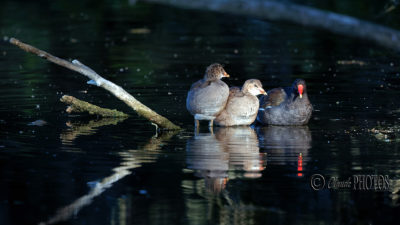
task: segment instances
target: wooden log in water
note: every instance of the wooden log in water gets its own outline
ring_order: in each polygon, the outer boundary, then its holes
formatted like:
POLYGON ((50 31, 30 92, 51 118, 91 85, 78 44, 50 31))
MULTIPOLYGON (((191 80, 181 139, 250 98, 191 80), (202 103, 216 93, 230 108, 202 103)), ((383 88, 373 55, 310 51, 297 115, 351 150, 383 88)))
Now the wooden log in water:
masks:
POLYGON ((72 96, 66 95, 65 95, 61 97, 60 101, 70 106, 66 109, 67 114, 68 113, 88 113, 91 115, 96 115, 102 117, 129 117, 129 115, 114 109, 113 110, 104 108, 97 106, 85 101, 80 100, 72 96))

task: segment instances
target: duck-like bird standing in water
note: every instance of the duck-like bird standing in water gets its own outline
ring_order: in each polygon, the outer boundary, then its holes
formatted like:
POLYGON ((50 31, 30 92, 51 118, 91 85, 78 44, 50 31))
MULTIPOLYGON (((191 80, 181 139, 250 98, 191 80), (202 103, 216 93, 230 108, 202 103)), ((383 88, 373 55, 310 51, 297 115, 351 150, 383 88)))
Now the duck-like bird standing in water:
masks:
POLYGON ((229 86, 220 79, 229 76, 221 65, 217 63, 214 63, 207 67, 204 77, 200 80, 192 84, 187 96, 186 103, 187 110, 194 116, 195 123, 195 127, 199 127, 199 120, 209 120, 209 127, 213 127, 213 122, 217 115, 224 109, 228 99, 229 93, 229 86))

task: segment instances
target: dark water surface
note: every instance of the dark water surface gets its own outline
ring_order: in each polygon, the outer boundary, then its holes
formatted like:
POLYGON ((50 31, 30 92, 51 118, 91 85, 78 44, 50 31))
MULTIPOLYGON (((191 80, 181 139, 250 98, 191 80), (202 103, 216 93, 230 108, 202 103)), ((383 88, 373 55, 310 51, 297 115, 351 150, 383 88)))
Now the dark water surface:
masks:
MULTIPOLYGON (((133 6, 121 1, 83 1, 72 4, 68 1, 24 3, 17 1, 3 1, 0 11, 0 36, 13 36, 62 58, 78 59, 108 79, 120 85, 142 102, 187 129, 179 133, 166 133, 155 135, 155 128, 145 120, 139 118, 125 105, 102 89, 87 85, 85 77, 26 53, 5 42, 0 42, 0 224, 12 225, 31 224, 317 224, 389 224, 398 221, 399 202, 400 156, 399 143, 390 139, 377 140, 368 130, 378 125, 390 127, 400 124, 399 114, 389 112, 400 108, 400 58, 398 52, 382 48, 371 43, 285 23, 275 23, 244 17, 199 11, 188 11, 164 6, 139 3, 133 6), (307 80, 309 96, 315 110, 308 127, 256 127, 215 128, 211 134, 205 124, 197 136, 193 131, 193 120, 185 108, 186 93, 192 83, 201 78, 206 66, 214 62, 223 63, 231 78, 224 80, 230 85, 240 85, 248 78, 260 78, 265 89, 289 85, 296 77, 307 80), (384 175, 391 179, 391 189, 382 191, 339 189, 312 190, 310 180, 313 173, 345 181, 355 175, 384 175), (63 94, 69 94, 101 106, 119 109, 134 115, 126 120, 89 118, 82 116, 68 116, 64 111, 66 106, 58 100, 63 94), (47 121, 46 125, 32 123, 38 120, 47 121)), ((362 7, 353 15, 399 28, 398 18, 369 16, 384 6, 374 2, 375 11, 362 7)), ((364 1, 328 1, 326 5, 318 3, 320 7, 350 14, 349 9, 364 5, 364 1)))

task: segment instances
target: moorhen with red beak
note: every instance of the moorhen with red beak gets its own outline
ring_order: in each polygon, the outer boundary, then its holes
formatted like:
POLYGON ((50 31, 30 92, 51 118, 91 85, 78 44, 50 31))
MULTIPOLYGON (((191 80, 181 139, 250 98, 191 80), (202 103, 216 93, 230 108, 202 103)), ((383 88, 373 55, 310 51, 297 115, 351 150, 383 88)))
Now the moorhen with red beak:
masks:
POLYGON ((311 116, 313 108, 308 98, 306 84, 303 79, 296 79, 291 87, 281 88, 277 88, 267 91, 268 95, 260 97, 260 106, 257 117, 257 120, 261 123, 265 125, 303 125, 307 124, 311 116))

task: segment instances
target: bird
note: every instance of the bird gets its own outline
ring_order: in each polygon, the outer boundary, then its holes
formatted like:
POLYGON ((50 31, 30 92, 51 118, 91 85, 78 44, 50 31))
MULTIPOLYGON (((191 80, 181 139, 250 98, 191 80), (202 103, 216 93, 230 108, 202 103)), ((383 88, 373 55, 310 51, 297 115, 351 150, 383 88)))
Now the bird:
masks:
POLYGON ((263 89, 260 81, 256 79, 248 79, 244 84, 241 89, 234 87, 230 88, 230 94, 226 106, 220 114, 216 117, 215 121, 216 125, 221 126, 249 125, 255 121, 259 107, 259 101, 256 96, 260 94, 266 94, 265 90, 263 89))
POLYGON ((305 125, 309 122, 313 109, 313 107, 308 98, 307 91, 306 82, 302 79, 296 79, 293 83, 291 87, 281 88, 275 88, 267 92, 269 94, 266 96, 262 96, 260 99, 260 107, 258 111, 257 120, 264 125, 305 125))
POLYGON ((187 95, 186 102, 186 107, 189 112, 194 116, 195 127, 198 128, 199 126, 199 120, 209 120, 209 127, 213 127, 213 121, 220 112, 224 109, 228 99, 229 93, 229 88, 227 84, 220 79, 224 77, 229 77, 229 75, 224 69, 222 65, 218 63, 214 63, 207 67, 204 77, 200 80, 192 84, 190 89, 187 95))

